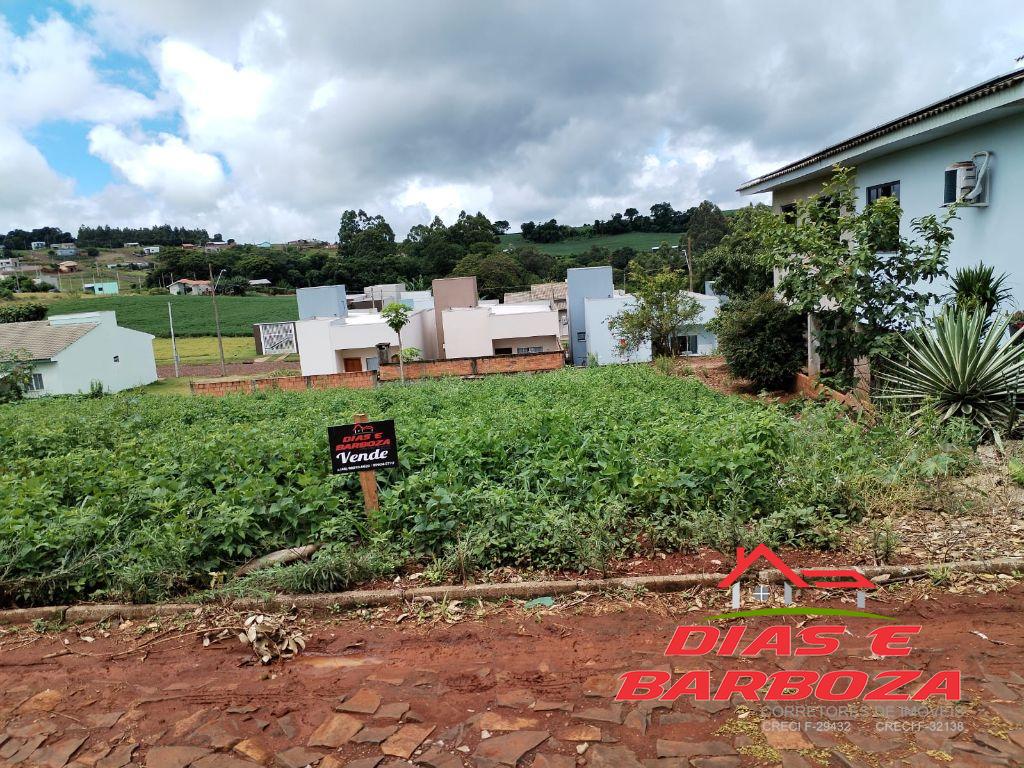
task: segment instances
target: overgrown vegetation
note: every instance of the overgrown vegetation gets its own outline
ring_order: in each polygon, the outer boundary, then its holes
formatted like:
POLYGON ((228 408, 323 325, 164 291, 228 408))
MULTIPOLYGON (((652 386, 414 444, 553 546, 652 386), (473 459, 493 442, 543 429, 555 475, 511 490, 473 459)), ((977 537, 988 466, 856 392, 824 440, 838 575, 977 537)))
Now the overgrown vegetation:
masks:
POLYGON ((340 589, 365 579, 389 574, 410 561, 458 577, 501 565, 543 569, 606 569, 610 558, 710 544, 728 548, 743 542, 829 547, 842 525, 861 516, 868 498, 888 487, 913 487, 926 460, 948 454, 955 465, 967 455, 936 428, 908 437, 905 423, 865 425, 849 421, 832 408, 810 404, 800 413, 716 394, 697 382, 663 376, 647 366, 622 366, 464 382, 453 380, 362 390, 262 394, 220 399, 160 397, 125 393, 94 399, 31 401, 0 408, 0 603, 25 605, 87 599, 154 600, 222 584, 224 589, 340 589), (379 473, 381 510, 376 528, 366 523, 356 475, 330 475, 326 427, 359 412, 396 419, 402 466, 379 473), (240 583, 229 575, 246 560, 286 546, 329 541, 311 562, 255 573, 240 583))
POLYGON ((709 323, 709 329, 717 335, 719 353, 723 355, 733 375, 750 380, 757 388, 772 390, 789 388, 805 357, 805 320, 789 307, 776 299, 769 291, 752 298, 732 300, 722 305, 717 316, 709 323))

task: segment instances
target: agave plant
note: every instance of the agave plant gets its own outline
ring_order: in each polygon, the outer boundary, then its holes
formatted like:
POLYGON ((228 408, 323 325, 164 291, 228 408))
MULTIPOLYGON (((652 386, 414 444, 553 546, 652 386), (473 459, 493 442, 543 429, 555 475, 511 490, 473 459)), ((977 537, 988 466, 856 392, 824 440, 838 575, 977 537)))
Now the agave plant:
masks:
POLYGON ((964 267, 957 270, 950 281, 950 291, 947 297, 949 305, 960 310, 984 310, 986 318, 990 318, 997 307, 1012 297, 1012 291, 1008 285, 1008 276, 1004 273, 996 275, 993 267, 980 263, 975 266, 964 267))
POLYGON ((880 373, 880 378, 885 386, 880 396, 916 408, 915 415, 929 408, 938 411, 942 420, 961 417, 972 422, 1001 445, 1001 438, 1012 430, 1016 422, 1024 388, 1024 346, 1012 343, 1023 331, 1018 331, 1009 343, 1003 339, 1009 322, 1005 316, 997 317, 989 330, 986 310, 948 309, 937 317, 934 329, 920 328, 902 337, 904 356, 889 360, 880 373))

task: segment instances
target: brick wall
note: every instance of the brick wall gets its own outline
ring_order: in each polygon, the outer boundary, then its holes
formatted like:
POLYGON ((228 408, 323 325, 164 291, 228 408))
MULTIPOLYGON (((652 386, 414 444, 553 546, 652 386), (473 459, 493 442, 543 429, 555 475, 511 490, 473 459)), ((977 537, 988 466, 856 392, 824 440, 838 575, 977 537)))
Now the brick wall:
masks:
POLYGON ((564 354, 560 351, 519 355, 476 358, 476 366, 478 374, 508 373, 555 370, 564 367, 564 354))
MULTIPOLYGON (((291 391, 313 389, 353 388, 360 389, 374 387, 378 380, 383 382, 398 381, 400 377, 399 367, 396 363, 380 366, 378 373, 373 371, 309 376, 294 376, 258 379, 190 382, 192 394, 220 396, 228 394, 275 390, 291 391)), ((564 355, 560 352, 539 353, 496 357, 462 358, 450 360, 411 362, 405 365, 406 380, 447 377, 556 370, 564 366, 564 355)))
MULTIPOLYGON (((564 366, 564 356, 562 352, 545 352, 540 353, 493 357, 459 358, 448 360, 429 361, 406 363, 405 368, 406 379, 437 378, 448 376, 463 376, 555 370, 564 366)), ((378 375, 380 381, 397 381, 400 377, 399 364, 386 364, 381 366, 378 375)))
MULTIPOLYGON (((226 363, 226 371, 227 375, 242 376, 286 370, 298 372, 298 365, 297 361, 270 360, 262 362, 226 363)), ((197 376, 206 377, 221 376, 221 368, 219 363, 211 364, 183 364, 179 365, 181 377, 197 376)), ((161 365, 157 367, 158 377, 165 379, 174 377, 174 368, 172 363, 171 365, 161 365)))
MULTIPOLYGON (((405 364, 405 376, 407 380, 426 378, 438 378, 446 376, 466 376, 475 374, 472 358, 458 358, 460 359, 429 361, 411 362, 405 364)), ((378 374, 379 381, 400 381, 400 366, 396 364, 381 365, 378 374)))
POLYGON ((199 382, 191 382, 190 387, 193 394, 219 396, 238 393, 248 393, 271 390, 288 391, 304 391, 309 389, 354 388, 359 389, 375 387, 376 378, 373 372, 361 372, 311 376, 297 376, 242 380, 219 380, 199 382))

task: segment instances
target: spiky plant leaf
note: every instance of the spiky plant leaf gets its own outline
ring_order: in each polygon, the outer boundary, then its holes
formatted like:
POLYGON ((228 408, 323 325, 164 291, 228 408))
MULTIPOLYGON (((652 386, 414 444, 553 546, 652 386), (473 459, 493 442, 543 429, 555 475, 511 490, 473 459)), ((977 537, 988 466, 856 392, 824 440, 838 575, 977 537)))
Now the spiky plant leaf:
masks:
POLYGON ((1001 444, 1002 438, 1012 430, 1017 420, 1024 380, 1024 346, 1003 340, 1008 322, 1005 316, 998 317, 989 330, 986 312, 949 309, 937 318, 934 329, 920 328, 901 337, 903 343, 902 356, 889 359, 879 375, 885 387, 880 397, 910 406, 916 415, 929 408, 937 410, 944 421, 958 416, 971 421, 1001 444))

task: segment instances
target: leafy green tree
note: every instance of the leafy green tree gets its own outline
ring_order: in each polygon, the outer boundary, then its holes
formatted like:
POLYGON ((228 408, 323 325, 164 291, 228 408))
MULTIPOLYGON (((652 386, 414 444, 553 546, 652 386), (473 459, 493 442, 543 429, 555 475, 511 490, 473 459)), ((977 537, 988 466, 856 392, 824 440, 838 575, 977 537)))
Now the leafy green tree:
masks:
POLYGON ((686 243, 690 249, 691 257, 698 256, 707 250, 717 245, 724 238, 728 231, 728 223, 724 214, 718 206, 709 201, 705 200, 692 210, 686 235, 686 243))
POLYGON ((756 234, 767 246, 773 264, 784 271, 776 289, 798 313, 815 315, 819 348, 824 370, 847 382, 852 376, 852 362, 861 357, 874 358, 887 352, 895 342, 894 333, 907 331, 922 320, 928 307, 940 297, 928 287, 947 274, 948 251, 954 235, 949 222, 957 215, 953 205, 940 217, 930 214, 910 221, 914 240, 900 235, 894 239, 890 236, 902 213, 896 198, 884 197, 858 212, 856 191, 850 169, 837 167, 819 196, 797 202, 795 216, 759 219, 756 234), (892 248, 879 250, 881 242, 892 248))
POLYGON ((401 335, 402 329, 409 323, 411 315, 411 310, 407 305, 396 302, 392 302, 385 306, 381 313, 387 324, 398 336, 399 350, 400 380, 404 382, 404 353, 401 335))
POLYGON ((476 276, 479 295, 484 298, 500 298, 505 292, 521 290, 529 286, 527 277, 520 263, 509 254, 494 251, 487 253, 476 252, 468 254, 457 264, 453 271, 453 276, 476 276))
POLYGON ((342 216, 338 236, 338 255, 342 258, 382 258, 394 255, 397 251, 394 232, 382 215, 369 216, 365 211, 346 210, 342 216))
POLYGON ((484 214, 480 213, 470 216, 465 211, 461 211, 458 218, 447 230, 447 238, 449 242, 461 246, 467 250, 477 243, 484 243, 495 244, 499 243, 500 239, 491 222, 484 214))
POLYGON ((678 336, 687 332, 702 312, 701 304, 687 293, 688 278, 685 273, 667 268, 651 276, 639 270, 631 270, 630 291, 636 298, 635 305, 620 312, 609 321, 609 328, 627 352, 636 352, 644 342, 650 342, 655 355, 664 354, 675 355, 678 350, 678 336))
POLYGON ((772 271, 769 265, 771 258, 768 245, 761 237, 763 219, 775 216, 767 205, 759 204, 742 209, 731 221, 731 229, 717 245, 694 256, 694 268, 707 279, 715 281, 715 293, 722 293, 732 299, 746 298, 758 295, 772 288, 772 271))

